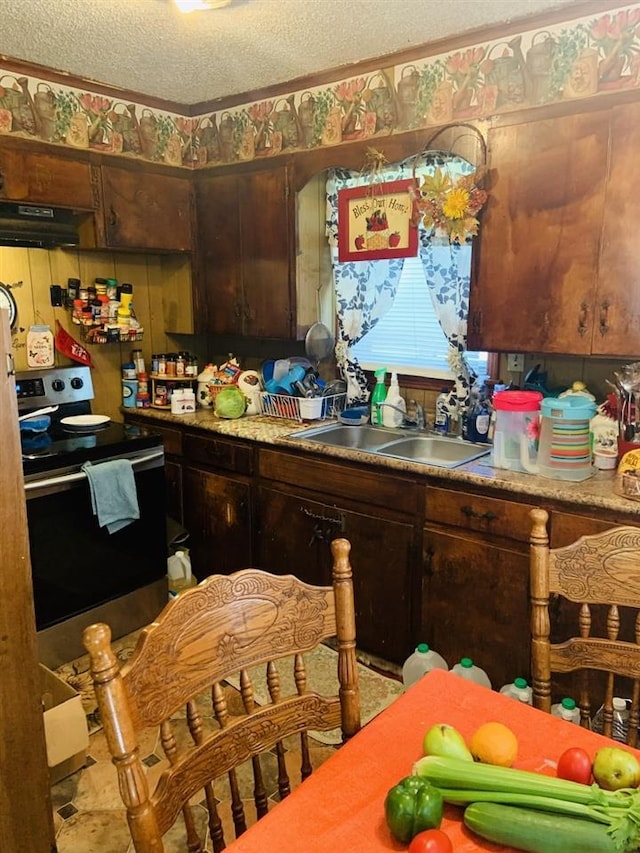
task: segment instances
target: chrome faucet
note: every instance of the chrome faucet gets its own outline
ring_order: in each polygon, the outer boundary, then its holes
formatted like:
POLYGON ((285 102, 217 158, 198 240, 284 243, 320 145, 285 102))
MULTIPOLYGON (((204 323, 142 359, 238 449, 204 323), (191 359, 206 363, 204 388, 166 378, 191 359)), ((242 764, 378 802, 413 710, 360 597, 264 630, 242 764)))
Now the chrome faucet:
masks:
POLYGON ((413 428, 419 430, 424 430, 426 425, 423 407, 418 403, 415 404, 415 410, 416 414, 415 419, 408 418, 405 410, 393 404, 385 402, 377 404, 381 407, 388 407, 400 413, 403 417, 402 428, 413 428))

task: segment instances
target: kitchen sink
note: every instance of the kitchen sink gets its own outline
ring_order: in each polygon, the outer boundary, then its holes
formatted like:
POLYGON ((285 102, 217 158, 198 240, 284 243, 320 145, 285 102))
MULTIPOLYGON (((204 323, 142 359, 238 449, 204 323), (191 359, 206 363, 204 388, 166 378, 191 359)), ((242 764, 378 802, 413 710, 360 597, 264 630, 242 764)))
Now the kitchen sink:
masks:
POLYGON ((490 452, 490 446, 471 443, 459 439, 424 435, 414 435, 399 439, 378 447, 376 452, 385 456, 447 468, 453 468, 472 461, 486 455, 490 452))
POLYGON ((365 451, 383 456, 440 467, 451 468, 467 463, 488 454, 491 450, 488 445, 476 444, 459 439, 421 433, 409 433, 402 429, 390 429, 368 425, 353 426, 338 424, 330 424, 322 427, 299 431, 290 435, 289 438, 304 440, 326 446, 365 451))
POLYGON ((405 432, 400 430, 391 430, 371 425, 353 425, 331 424, 326 426, 305 430, 292 434, 290 438, 297 438, 329 446, 361 450, 371 452, 382 445, 400 437, 405 437, 405 432))

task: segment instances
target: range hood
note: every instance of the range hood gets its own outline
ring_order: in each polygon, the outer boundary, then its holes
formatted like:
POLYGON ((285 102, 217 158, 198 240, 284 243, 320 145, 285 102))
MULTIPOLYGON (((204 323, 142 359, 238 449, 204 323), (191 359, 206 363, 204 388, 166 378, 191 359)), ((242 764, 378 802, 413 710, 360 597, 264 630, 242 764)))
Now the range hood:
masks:
POLYGON ((77 245, 79 241, 76 218, 71 210, 55 207, 8 202, 0 202, 0 246, 16 247, 51 248, 77 245))

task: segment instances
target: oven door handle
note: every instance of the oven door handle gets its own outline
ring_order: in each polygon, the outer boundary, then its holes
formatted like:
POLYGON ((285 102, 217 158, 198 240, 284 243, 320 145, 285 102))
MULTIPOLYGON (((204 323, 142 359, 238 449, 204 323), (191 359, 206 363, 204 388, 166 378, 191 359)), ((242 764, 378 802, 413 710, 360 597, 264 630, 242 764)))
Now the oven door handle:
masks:
MULTIPOLYGON (((39 488, 52 486, 81 480, 87 477, 86 473, 81 471, 79 472, 65 475, 26 483, 24 487, 26 491, 34 490, 39 488)), ((163 450, 137 458, 131 460, 132 465, 134 466, 155 460, 164 456, 164 448, 163 450)))

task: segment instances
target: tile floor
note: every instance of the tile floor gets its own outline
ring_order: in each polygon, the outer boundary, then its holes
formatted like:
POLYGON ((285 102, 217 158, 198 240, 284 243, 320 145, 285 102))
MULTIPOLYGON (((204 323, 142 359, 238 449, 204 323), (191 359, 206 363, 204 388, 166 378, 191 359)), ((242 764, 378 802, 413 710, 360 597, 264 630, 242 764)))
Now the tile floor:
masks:
MULTIPOLYGON (((87 766, 53 786, 52 796, 58 853, 134 853, 118 789, 115 769, 111 763, 102 729, 91 733, 87 766)), ((160 744, 146 743, 143 762, 147 768, 150 786, 154 785, 166 764, 160 744)), ((242 766, 237 774, 248 825, 255 820, 252 792, 253 781, 250 766, 242 766)), ((276 755, 268 756, 263 763, 265 784, 269 795, 270 806, 278 802, 276 755)), ((293 738, 284 744, 287 749, 286 760, 289 771, 292 788, 299 782, 299 740, 293 738)), ((220 812, 228 842, 234 838, 226 784, 216 791, 220 804, 220 812)), ((185 847, 184 833, 179 821, 165 839, 166 853, 184 853, 185 847)), ((330 756, 336 747, 311 741, 311 758, 314 769, 330 756)), ((206 824, 206 811, 196 806, 196 822, 203 828, 206 824)), ((228 698, 231 713, 237 692, 228 687, 228 698)))
MULTIPOLYGON (((84 768, 53 786, 52 796, 58 853, 134 853, 118 788, 115 769, 111 763, 102 729, 91 732, 87 764, 84 768)), ((160 744, 154 740, 143 743, 143 762, 147 768, 150 786, 153 786, 166 764, 160 744)), ((238 777, 248 825, 256 819, 252 796, 252 777, 250 765, 239 769, 238 777)), ((299 739, 295 737, 285 742, 287 763, 292 788, 299 783, 299 739)), ((234 838, 231 819, 229 795, 223 783, 216 791, 220 804, 219 812, 225 827, 225 836, 228 842, 234 838)), ((278 802, 276 757, 274 753, 272 761, 267 754, 264 769, 265 782, 271 805, 278 802)), ((165 836, 166 853, 185 853, 184 831, 179 820, 173 830, 165 836)), ((310 740, 312 766, 316 768, 333 753, 335 747, 310 740)), ((231 714, 235 703, 240 701, 238 693, 229 685, 226 692, 231 714)), ((196 817, 204 831, 206 824, 206 811, 196 806, 196 817)), ((390 674, 397 675, 392 666, 390 674)), ((211 852, 210 842, 206 849, 211 852)))

